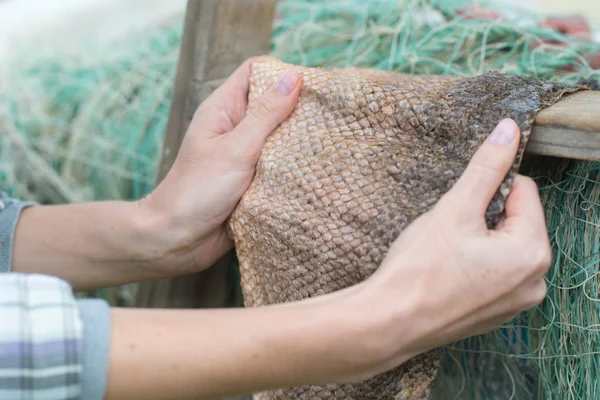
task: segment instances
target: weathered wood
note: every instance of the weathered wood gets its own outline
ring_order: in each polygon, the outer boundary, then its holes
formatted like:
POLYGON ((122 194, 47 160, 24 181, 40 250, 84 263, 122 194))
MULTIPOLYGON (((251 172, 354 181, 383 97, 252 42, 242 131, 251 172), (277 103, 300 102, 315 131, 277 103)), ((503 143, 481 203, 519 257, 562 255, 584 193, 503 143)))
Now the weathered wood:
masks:
MULTIPOLYGON (((206 99, 218 85, 249 57, 268 53, 270 44, 272 22, 274 15, 276 0, 189 0, 186 13, 186 17, 172 101, 158 176, 158 181, 162 180, 172 166, 194 112, 200 103, 206 99)), ((142 307, 166 307, 189 308, 221 307, 234 305, 228 285, 235 253, 231 252, 206 271, 173 279, 141 283, 135 305, 142 307)))
POLYGON ((526 154, 550 156, 565 158, 600 161, 600 91, 583 91, 568 95, 550 107, 541 111, 535 119, 528 145, 526 149, 526 154))
POLYGON ((550 126, 562 126, 577 130, 600 132, 600 91, 588 91, 586 90, 573 93, 565 96, 555 104, 541 111, 536 118, 535 122, 539 125, 550 126))

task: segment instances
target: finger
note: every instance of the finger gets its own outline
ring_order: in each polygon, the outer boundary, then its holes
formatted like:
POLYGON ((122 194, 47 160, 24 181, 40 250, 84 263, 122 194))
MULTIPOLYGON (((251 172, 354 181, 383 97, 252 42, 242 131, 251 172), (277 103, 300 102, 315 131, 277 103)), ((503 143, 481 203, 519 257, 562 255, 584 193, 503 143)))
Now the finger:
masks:
POLYGON ((516 157, 521 132, 515 122, 509 119, 505 119, 500 122, 488 138, 475 153, 466 169, 445 198, 451 199, 452 204, 464 204, 468 200, 469 208, 468 212, 472 215, 482 216, 487 209, 491 200, 508 173, 516 157))
POLYGON ((545 217, 543 208, 536 183, 530 178, 519 175, 517 175, 513 183, 511 192, 507 199, 505 207, 505 220, 500 232, 515 232, 524 237, 529 237, 533 235, 537 237, 547 238, 547 230, 545 217))
POLYGON ((488 322, 482 327, 481 332, 478 332, 478 335, 487 334, 506 326, 508 324, 514 323, 516 318, 520 316, 521 312, 509 312, 499 316, 488 322))
POLYGON ((541 304, 546 298, 548 290, 547 281, 543 278, 538 279, 534 285, 529 288, 528 292, 528 301, 529 303, 525 305, 525 309, 529 310, 534 308, 541 304))
POLYGON ((504 228, 505 218, 505 214, 501 214, 498 219, 498 221, 495 228, 496 231, 502 230, 503 226, 504 228))
POLYGON ((224 83, 215 90, 198 108, 195 113, 191 123, 210 135, 220 135, 230 131, 241 121, 245 114, 247 106, 247 99, 252 59, 248 59, 231 74, 224 83))
POLYGON ((527 282, 520 287, 508 298, 503 300, 510 309, 510 313, 517 316, 523 312, 532 310, 543 302, 547 295, 547 284, 545 279, 542 277, 533 281, 527 282))
POLYGON ((533 279, 529 279, 525 281, 507 296, 500 300, 505 310, 509 310, 508 313, 511 314, 516 315, 534 308, 543 302, 547 294, 547 284, 544 276, 533 279))
POLYGON ((244 118, 227 136, 235 157, 241 155, 251 163, 255 163, 267 138, 275 129, 281 123, 286 119, 293 110, 297 102, 300 93, 302 80, 299 73, 293 70, 288 70, 252 105, 244 118))

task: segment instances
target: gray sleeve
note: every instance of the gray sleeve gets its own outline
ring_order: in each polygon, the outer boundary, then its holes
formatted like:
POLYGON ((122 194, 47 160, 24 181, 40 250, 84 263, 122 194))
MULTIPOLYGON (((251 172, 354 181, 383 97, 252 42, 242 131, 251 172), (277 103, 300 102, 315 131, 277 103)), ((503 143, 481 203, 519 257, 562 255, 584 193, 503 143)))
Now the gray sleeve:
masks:
POLYGON ((103 400, 106 388, 110 345, 110 309, 108 304, 104 300, 88 299, 78 300, 78 305, 83 327, 83 344, 82 367, 83 367, 81 379, 82 399, 89 400, 103 400))
POLYGON ((13 244, 15 229, 22 210, 26 207, 35 205, 37 203, 19 201, 11 198, 3 193, 0 193, 0 273, 8 272, 11 271, 13 244))

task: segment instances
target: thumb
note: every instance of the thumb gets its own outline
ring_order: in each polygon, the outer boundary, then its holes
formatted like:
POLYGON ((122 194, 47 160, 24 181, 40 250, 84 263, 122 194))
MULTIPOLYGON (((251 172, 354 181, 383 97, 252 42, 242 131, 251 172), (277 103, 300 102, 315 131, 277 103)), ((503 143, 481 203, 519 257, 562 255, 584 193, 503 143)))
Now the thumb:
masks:
POLYGON ((228 135, 235 152, 240 154, 251 155, 252 162, 255 162, 268 136, 274 131, 276 127, 286 119, 293 110, 297 102, 301 87, 301 78, 298 72, 292 70, 288 70, 280 76, 278 80, 268 89, 261 96, 249 110, 246 115, 242 120, 228 135))
POLYGON ((465 171, 448 194, 453 204, 466 204, 468 199, 469 213, 482 214, 486 211, 495 193, 502 183, 514 162, 520 141, 520 129, 512 119, 503 119, 496 127, 491 134, 475 153, 465 171))

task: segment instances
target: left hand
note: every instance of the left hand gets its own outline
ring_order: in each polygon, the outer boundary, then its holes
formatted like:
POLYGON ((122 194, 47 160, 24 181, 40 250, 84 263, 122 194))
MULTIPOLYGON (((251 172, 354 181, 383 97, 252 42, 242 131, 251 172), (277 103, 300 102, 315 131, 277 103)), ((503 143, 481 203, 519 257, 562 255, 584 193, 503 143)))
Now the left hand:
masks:
POLYGON ((234 246, 225 229, 225 223, 251 182, 259 156, 267 138, 277 126, 287 118, 296 105, 302 85, 300 75, 292 71, 285 72, 273 87, 266 91, 253 107, 247 112, 247 101, 251 65, 249 59, 235 71, 197 110, 192 120, 174 164, 165 178, 151 194, 140 202, 140 206, 161 222, 158 226, 163 227, 162 237, 166 244, 165 252, 161 252, 163 266, 176 269, 168 274, 193 272, 207 268, 234 246))

